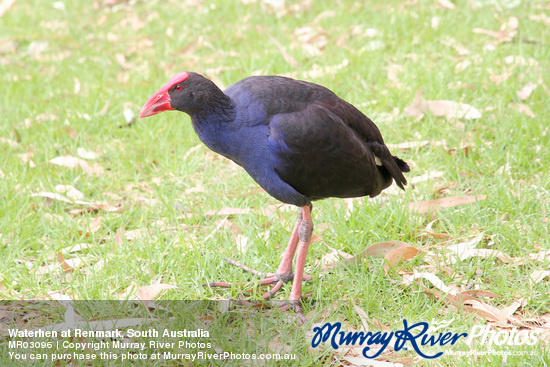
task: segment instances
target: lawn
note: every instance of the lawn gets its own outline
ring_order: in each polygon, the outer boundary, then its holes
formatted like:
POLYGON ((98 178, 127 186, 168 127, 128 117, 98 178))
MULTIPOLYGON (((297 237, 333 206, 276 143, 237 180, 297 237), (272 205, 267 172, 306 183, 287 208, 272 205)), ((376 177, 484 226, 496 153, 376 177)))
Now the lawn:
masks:
MULTIPOLYGON (((190 314, 211 330, 218 347, 223 351, 295 354, 301 366, 398 365, 450 366, 549 365, 550 309, 550 151, 550 5, 545 1, 498 0, 318 1, 251 0, 229 1, 23 1, 4 0, 0 2, 0 154, 0 298, 4 300, 158 300, 167 302, 165 310, 133 303, 134 307, 118 312, 105 303, 83 305, 72 314, 104 321, 116 316, 163 319, 156 322, 185 329, 190 314), (242 168, 202 146, 185 114, 170 112, 139 121, 136 117, 145 101, 174 74, 184 70, 198 71, 224 88, 250 75, 279 74, 325 85, 375 120, 392 152, 411 165, 406 192, 392 187, 375 198, 329 199, 313 203, 314 241, 310 248, 305 270, 314 277, 303 289, 313 295, 303 302, 308 323, 300 325, 290 312, 253 308, 220 300, 256 300, 266 289, 237 286, 227 290, 201 286, 209 281, 246 282, 255 278, 223 261, 228 257, 263 271, 275 271, 297 215, 297 208, 281 204, 258 187, 242 168), (470 333, 474 326, 489 326, 502 334, 523 331, 537 335, 534 345, 493 345, 478 340, 422 349, 430 353, 446 352, 437 359, 422 359, 413 348, 397 350, 393 344, 374 361, 359 357, 364 347, 352 345, 334 350, 329 343, 311 348, 312 329, 327 322, 341 322, 344 331, 395 331, 403 328, 403 321, 446 324, 439 332, 470 333), (491 349, 517 355, 484 354, 491 349), (170 304, 167 300, 202 301, 170 304), (476 351, 467 357, 450 354, 476 351)), ((28 311, 32 304, 5 302, 0 310, 2 365, 22 363, 6 357, 8 348, 7 328, 45 326, 63 322, 64 305, 57 301, 39 306, 47 310, 28 311)), ((297 365, 297 361, 194 361, 175 359, 134 363, 160 365, 297 365)), ((33 362, 37 365, 102 365, 116 362, 61 359, 33 362)), ((288 297, 291 285, 285 285, 278 298, 288 297)))

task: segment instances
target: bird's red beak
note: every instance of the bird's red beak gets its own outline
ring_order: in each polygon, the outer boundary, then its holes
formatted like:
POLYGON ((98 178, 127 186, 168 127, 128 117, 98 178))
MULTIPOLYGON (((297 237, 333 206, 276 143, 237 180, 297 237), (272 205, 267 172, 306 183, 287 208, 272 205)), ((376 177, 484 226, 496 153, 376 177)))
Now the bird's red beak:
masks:
POLYGON ((154 94, 153 94, 143 107, 140 112, 139 117, 142 118, 154 115, 165 111, 174 109, 170 104, 170 97, 167 90, 163 88, 154 94))

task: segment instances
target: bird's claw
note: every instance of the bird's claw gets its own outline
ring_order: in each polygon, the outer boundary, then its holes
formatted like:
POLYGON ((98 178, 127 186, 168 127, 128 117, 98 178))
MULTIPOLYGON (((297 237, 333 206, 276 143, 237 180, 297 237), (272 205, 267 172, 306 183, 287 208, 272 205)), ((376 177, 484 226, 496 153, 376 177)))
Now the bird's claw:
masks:
MULTIPOLYGON (((244 271, 249 272, 263 280, 261 285, 266 285, 276 283, 280 280, 284 283, 292 281, 294 277, 294 272, 290 271, 281 274, 279 273, 264 273, 249 267, 241 263, 234 260, 228 258, 224 258, 226 262, 230 264, 238 267, 244 270, 244 271), (270 282, 263 282, 268 280, 270 282)), ((308 281, 312 280, 312 276, 305 274, 303 276, 303 281, 308 281)))
MULTIPOLYGON (((302 308, 301 300, 293 301, 288 300, 290 301, 284 301, 281 305, 280 303, 279 309, 283 311, 294 311, 301 322, 302 324, 307 322, 307 318, 303 315, 302 308)), ((302 299, 310 296, 312 295, 311 293, 303 296, 302 299)))
MULTIPOLYGON (((261 296, 265 300, 269 300, 279 291, 283 284, 292 281, 294 277, 294 273, 290 271, 282 274, 261 272, 229 258, 225 258, 225 261, 232 265, 236 266, 247 272, 249 272, 258 277, 261 278, 260 285, 273 285, 270 291, 261 296)), ((203 284, 203 286, 230 288, 235 284, 224 282, 211 282, 203 284)), ((303 281, 308 281, 312 280, 312 276, 308 275, 303 275, 303 281)), ((235 286, 253 286, 253 284, 247 283, 236 283, 235 286)), ((254 289, 250 289, 247 291, 251 291, 254 289)))
POLYGON ((307 322, 307 318, 303 315, 302 308, 301 300, 312 296, 312 293, 309 293, 302 296, 300 300, 295 301, 287 300, 276 300, 254 301, 247 301, 241 299, 233 300, 234 303, 238 305, 244 305, 253 307, 258 308, 267 307, 275 307, 282 311, 294 311, 301 323, 307 322))
POLYGON ((228 258, 224 258, 224 260, 230 264, 238 267, 244 270, 244 271, 252 273, 252 274, 261 278, 270 278, 275 276, 277 274, 273 273, 266 273, 258 271, 243 264, 234 260, 228 258))

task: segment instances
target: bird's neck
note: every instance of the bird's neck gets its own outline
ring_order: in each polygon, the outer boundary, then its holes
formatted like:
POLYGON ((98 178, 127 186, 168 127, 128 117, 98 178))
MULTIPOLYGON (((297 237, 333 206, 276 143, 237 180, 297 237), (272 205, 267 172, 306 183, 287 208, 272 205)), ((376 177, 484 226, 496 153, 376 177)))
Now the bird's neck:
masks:
POLYGON ((210 124, 217 125, 221 128, 230 126, 235 119, 236 114, 235 109, 235 105, 231 99, 220 90, 219 89, 210 96, 208 103, 204 104, 189 114, 194 124, 202 125, 205 124, 210 124))
POLYGON ((220 89, 219 93, 215 92, 210 97, 207 105, 189 114, 195 131, 202 142, 213 151, 230 158, 235 154, 234 151, 237 147, 234 140, 234 133, 236 129, 235 121, 236 117, 236 106, 229 96, 225 95, 220 89))

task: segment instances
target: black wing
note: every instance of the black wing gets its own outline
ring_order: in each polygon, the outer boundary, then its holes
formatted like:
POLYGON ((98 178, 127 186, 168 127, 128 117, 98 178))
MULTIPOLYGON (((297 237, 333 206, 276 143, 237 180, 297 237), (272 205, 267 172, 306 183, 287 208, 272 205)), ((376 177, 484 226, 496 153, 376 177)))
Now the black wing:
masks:
POLYGON ((397 169, 401 177, 400 186, 406 181, 386 146, 378 141, 366 141, 363 135, 348 125, 340 116, 318 103, 314 103, 301 112, 275 115, 270 122, 269 148, 275 161, 274 166, 279 176, 299 192, 313 199, 329 197, 340 197, 375 196, 390 185, 393 177, 386 165, 393 165, 392 169, 397 169), (377 157, 383 166, 376 165, 377 157))
POLYGON ((281 178, 301 193, 313 199, 335 196, 335 197, 374 196, 390 185, 392 177, 401 189, 407 184, 402 172, 409 172, 408 165, 400 159, 391 155, 377 126, 367 117, 352 105, 342 99, 325 87, 312 83, 276 76, 258 76, 244 79, 225 90, 227 94, 246 93, 250 95, 240 97, 249 101, 251 97, 261 105, 270 129, 269 148, 275 161, 275 169, 281 178), (377 157, 381 166, 376 165, 377 157))

